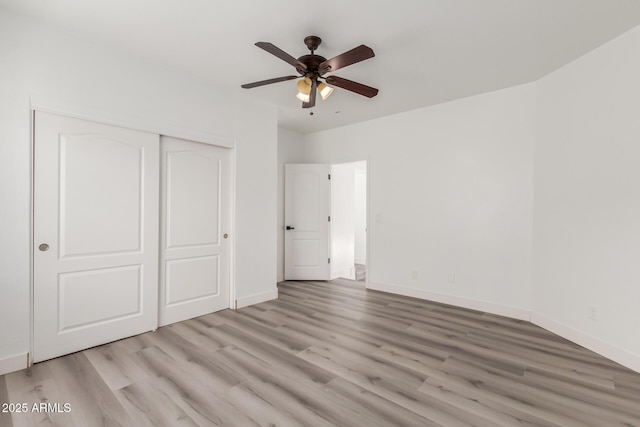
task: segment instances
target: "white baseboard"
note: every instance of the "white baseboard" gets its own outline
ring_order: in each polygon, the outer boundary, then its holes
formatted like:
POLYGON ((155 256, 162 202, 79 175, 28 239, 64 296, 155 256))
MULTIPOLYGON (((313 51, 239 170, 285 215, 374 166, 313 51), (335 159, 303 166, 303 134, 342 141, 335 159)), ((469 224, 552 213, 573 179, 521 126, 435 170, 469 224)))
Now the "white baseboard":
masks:
POLYGON ((358 259, 356 258, 354 263, 357 264, 366 265, 366 260, 365 258, 361 259, 358 259))
POLYGON ((0 359, 0 375, 3 375, 12 372, 24 369, 28 367, 28 357, 27 353, 24 353, 2 359, 0 359))
POLYGON ((560 336, 586 348, 622 365, 637 372, 640 372, 640 355, 632 353, 618 347, 586 333, 580 331, 567 325, 532 311, 531 322, 560 336))
POLYGON ((278 297, 278 292, 277 288, 272 290, 265 292, 249 296, 236 299, 236 307, 237 309, 279 298, 278 297))
POLYGON ((277 278, 277 283, 285 281, 284 280, 284 275, 278 275, 277 278))
POLYGON ((367 282, 367 288, 369 289, 381 291, 422 299, 461 307, 485 312, 521 320, 530 321, 531 317, 531 311, 526 309, 501 305, 484 301, 470 299, 449 295, 416 289, 408 288, 385 284, 367 282))

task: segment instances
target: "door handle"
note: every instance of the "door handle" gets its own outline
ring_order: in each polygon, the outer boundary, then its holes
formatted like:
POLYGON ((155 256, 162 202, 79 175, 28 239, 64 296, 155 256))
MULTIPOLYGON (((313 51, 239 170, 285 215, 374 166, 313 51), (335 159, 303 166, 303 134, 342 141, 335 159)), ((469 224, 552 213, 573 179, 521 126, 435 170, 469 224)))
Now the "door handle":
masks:
POLYGON ((40 244, 38 248, 39 248, 40 251, 44 251, 43 252, 48 250, 49 249, 49 245, 45 243, 41 244, 40 244))
POLYGON ((286 226, 286 230, 294 230, 295 228, 296 227, 290 226, 286 226))

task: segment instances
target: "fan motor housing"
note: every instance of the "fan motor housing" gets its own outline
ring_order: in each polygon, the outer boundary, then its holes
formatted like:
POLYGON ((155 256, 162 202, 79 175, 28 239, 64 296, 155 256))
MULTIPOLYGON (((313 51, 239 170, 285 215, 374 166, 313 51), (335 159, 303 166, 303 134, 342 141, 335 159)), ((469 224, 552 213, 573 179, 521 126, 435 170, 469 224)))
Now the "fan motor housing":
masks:
POLYGON ((326 58, 319 55, 311 54, 307 54, 309 55, 304 55, 298 58, 299 61, 303 63, 307 66, 306 73, 313 72, 317 72, 320 64, 326 61, 326 58))

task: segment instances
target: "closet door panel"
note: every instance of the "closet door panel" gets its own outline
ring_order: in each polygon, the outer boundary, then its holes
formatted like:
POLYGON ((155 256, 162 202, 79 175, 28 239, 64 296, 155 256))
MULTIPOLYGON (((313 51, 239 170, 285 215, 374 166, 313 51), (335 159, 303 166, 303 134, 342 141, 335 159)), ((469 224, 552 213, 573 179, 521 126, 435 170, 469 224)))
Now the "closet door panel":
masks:
POLYGON ((34 163, 34 361, 40 361, 155 329, 157 325, 159 181, 159 136, 151 134, 88 121, 37 112, 35 118, 34 163))

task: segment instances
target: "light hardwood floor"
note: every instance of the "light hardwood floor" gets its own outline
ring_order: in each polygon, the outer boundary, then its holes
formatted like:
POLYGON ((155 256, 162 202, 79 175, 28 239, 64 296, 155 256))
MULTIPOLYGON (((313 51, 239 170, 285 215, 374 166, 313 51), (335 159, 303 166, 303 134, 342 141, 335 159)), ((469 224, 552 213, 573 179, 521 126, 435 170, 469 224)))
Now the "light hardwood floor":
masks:
POLYGON ((60 404, 60 412, 0 413, 1 427, 53 425, 62 426, 192 426, 197 425, 262 426, 522 426, 640 426, 640 375, 531 324, 484 313, 364 289, 363 282, 340 280, 329 282, 284 282, 279 285, 280 299, 235 311, 228 310, 183 322, 148 333, 41 363, 31 368, 0 377, 0 403, 60 404), (65 414, 63 404, 69 403, 71 411, 65 414))

